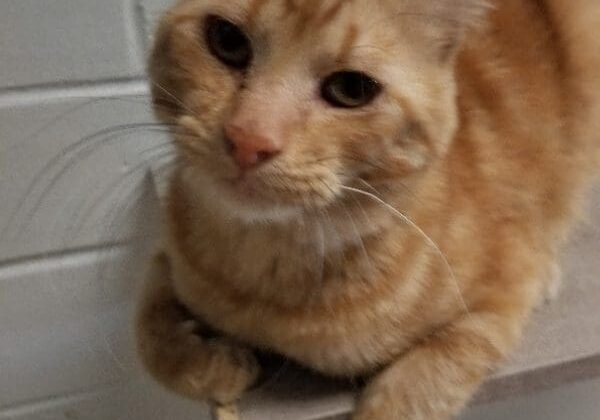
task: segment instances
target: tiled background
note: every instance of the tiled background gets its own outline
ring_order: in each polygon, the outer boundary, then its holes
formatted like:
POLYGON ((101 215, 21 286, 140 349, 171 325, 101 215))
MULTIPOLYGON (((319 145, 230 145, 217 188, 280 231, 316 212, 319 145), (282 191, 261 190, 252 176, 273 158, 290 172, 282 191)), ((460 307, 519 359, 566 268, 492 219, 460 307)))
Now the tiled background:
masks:
MULTIPOLYGON (((156 202, 142 162, 151 157, 165 138, 154 132, 132 129, 131 124, 151 123, 144 72, 146 51, 156 17, 170 0, 0 0, 0 419, 38 420, 47 419, 125 420, 200 419, 207 417, 202 407, 168 395, 139 374, 131 348, 131 302, 136 289, 137 253, 145 252, 148 240, 131 241, 133 232, 150 226, 156 202)), ((500 418, 503 407, 477 412, 477 418, 500 418)), ((595 419, 570 415, 570 419, 591 420, 595 419)), ((590 391, 576 393, 582 398, 590 391)))
MULTIPOLYGON (((205 408, 170 396, 140 375, 131 346, 131 303, 137 287, 138 253, 146 251, 149 240, 133 239, 133 232, 147 231, 153 220, 156 203, 144 162, 158 156, 157 148, 165 139, 163 134, 135 128, 131 125, 154 122, 149 111, 145 73, 146 52, 157 16, 170 0, 0 0, 0 419, 124 419, 206 418, 205 408)), ((159 158, 150 166, 158 170, 162 162, 159 158)))

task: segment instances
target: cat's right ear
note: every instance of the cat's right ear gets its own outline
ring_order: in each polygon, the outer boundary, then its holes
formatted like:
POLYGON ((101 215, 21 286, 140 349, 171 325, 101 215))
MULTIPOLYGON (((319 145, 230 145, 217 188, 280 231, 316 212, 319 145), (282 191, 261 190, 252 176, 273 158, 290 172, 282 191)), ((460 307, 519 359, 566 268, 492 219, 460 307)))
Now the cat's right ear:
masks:
POLYGON ((448 61, 454 57, 468 31, 485 21, 486 16, 493 7, 492 0, 418 0, 419 4, 417 7, 424 17, 430 21, 432 38, 439 57, 441 61, 448 61))

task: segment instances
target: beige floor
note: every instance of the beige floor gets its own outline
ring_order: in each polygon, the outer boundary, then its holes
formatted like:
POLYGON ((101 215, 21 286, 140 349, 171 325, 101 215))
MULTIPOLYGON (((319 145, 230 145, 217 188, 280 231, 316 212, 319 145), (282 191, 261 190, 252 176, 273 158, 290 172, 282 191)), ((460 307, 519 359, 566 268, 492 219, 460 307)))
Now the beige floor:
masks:
POLYGON ((567 385, 548 391, 541 392, 533 395, 515 398, 492 404, 474 408, 468 411, 460 420, 600 420, 600 380, 595 380, 567 385))

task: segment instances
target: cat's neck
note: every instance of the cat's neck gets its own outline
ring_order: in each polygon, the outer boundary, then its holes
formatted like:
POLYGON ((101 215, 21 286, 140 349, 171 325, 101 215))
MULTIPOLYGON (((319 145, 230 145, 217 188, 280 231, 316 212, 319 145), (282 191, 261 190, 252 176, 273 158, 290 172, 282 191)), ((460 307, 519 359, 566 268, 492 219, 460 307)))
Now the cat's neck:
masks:
MULTIPOLYGON (((317 290, 326 293, 322 283, 340 281, 345 277, 342 273, 352 265, 353 275, 357 277, 372 275, 367 255, 376 242, 383 245, 388 239, 397 242, 404 231, 413 233, 413 228, 392 211, 392 207, 402 208, 403 197, 386 194, 388 206, 370 196, 370 192, 350 194, 348 200, 317 214, 295 218, 279 223, 250 223, 223 212, 192 183, 186 182, 185 177, 175 176, 172 183, 169 201, 169 214, 171 235, 178 253, 185 256, 194 267, 195 271, 203 271, 218 281, 228 281, 236 290, 291 306, 301 304, 312 298, 317 290), (293 290, 293 293, 282 293, 282 290, 293 290)), ((343 288, 330 286, 331 293, 339 293, 343 288)))

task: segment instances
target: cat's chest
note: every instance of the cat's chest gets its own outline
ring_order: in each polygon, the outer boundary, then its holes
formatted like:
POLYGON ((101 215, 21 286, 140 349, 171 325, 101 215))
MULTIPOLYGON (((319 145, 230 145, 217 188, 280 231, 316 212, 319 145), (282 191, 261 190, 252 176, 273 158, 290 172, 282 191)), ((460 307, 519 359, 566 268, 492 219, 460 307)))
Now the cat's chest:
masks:
MULTIPOLYGON (((177 293, 182 302, 196 315, 215 329, 260 348, 272 350, 325 373, 339 375, 355 375, 367 373, 389 360, 409 345, 409 334, 392 332, 405 314, 398 304, 398 298, 388 292, 370 299, 360 298, 361 290, 356 290, 356 299, 349 298, 333 303, 307 299, 306 303, 296 302, 291 306, 258 298, 253 294, 231 286, 230 282, 205 277, 219 275, 224 272, 200 272, 176 257, 173 266, 173 279, 177 293)), ((284 286, 289 290, 274 290, 280 294, 292 296, 306 292, 301 290, 295 292, 292 282, 284 286)))

